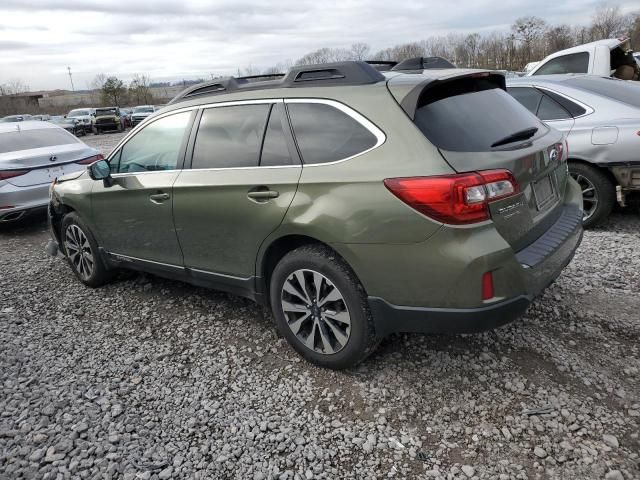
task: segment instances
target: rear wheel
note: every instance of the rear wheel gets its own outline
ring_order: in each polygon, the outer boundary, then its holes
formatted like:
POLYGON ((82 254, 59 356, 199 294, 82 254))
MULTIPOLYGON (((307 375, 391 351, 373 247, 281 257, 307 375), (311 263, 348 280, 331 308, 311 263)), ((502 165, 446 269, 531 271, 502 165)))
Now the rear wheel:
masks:
POLYGON ((576 180, 582 190, 584 214, 583 215, 583 224, 585 228, 589 228, 598 224, 605 220, 610 214, 613 208, 615 201, 615 187, 611 180, 598 168, 582 163, 570 162, 569 167, 570 175, 576 180))
POLYGON ((92 287, 98 287, 110 281, 114 277, 114 272, 107 269, 100 256, 97 243, 95 239, 88 228, 75 212, 71 212, 64 217, 61 226, 61 237, 63 250, 70 265, 73 271, 79 280, 86 285, 92 287))
POLYGON ((351 367, 363 360, 377 347, 379 340, 376 336, 364 289, 348 265, 329 248, 318 246, 303 246, 285 255, 274 269, 270 284, 270 297, 272 309, 279 331, 302 356, 311 362, 324 367, 339 369, 351 367))

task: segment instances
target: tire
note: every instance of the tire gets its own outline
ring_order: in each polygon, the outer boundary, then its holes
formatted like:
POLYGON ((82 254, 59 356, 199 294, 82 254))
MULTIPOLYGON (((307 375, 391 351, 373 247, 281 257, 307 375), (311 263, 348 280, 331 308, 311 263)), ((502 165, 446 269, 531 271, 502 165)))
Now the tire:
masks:
POLYGON ((569 173, 579 184, 583 192, 583 199, 584 209, 583 224, 584 228, 589 228, 597 225, 606 219, 610 214, 616 201, 615 186, 608 176, 600 169, 587 164, 575 162, 569 162, 569 173))
POLYGON ((62 219, 60 235, 62 249, 72 270, 78 279, 87 286, 94 288, 101 286, 111 281, 115 274, 114 270, 108 270, 105 265, 100 255, 97 242, 89 229, 79 216, 74 212, 70 212, 62 219), (82 252, 74 255, 74 251, 78 251, 79 244, 82 248, 82 252))
POLYGON ((270 303, 278 330, 301 356, 316 365, 332 369, 343 369, 355 366, 375 350, 380 340, 376 336, 364 289, 350 267, 327 246, 306 245, 291 251, 282 258, 273 271, 270 283, 270 303), (304 293, 300 290, 301 280, 306 287, 304 293), (319 283, 320 294, 316 294, 319 283), (297 294, 289 293, 296 290, 297 294))

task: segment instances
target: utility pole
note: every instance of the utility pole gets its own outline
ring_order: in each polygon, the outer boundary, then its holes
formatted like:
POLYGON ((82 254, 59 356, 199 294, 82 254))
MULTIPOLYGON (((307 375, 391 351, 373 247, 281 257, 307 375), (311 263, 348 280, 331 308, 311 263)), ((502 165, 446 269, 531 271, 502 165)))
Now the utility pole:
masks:
POLYGON ((76 91, 75 90, 73 82, 71 70, 69 66, 67 67, 68 71, 68 75, 69 75, 72 88, 72 91, 76 91))

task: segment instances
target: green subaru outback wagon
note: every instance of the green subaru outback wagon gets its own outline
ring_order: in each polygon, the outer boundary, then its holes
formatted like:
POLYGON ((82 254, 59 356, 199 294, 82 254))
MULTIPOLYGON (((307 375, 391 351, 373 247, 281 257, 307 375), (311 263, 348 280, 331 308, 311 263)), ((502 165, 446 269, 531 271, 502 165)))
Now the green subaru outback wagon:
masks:
POLYGON ((47 250, 63 252, 78 280, 93 288, 110 280, 118 268, 136 269, 245 296, 271 308, 279 331, 302 356, 316 364, 332 368, 347 368, 366 358, 384 336, 394 332, 474 332, 500 326, 520 316, 535 297, 556 278, 571 259, 582 237, 582 198, 579 186, 567 175, 566 146, 563 136, 540 121, 506 93, 504 76, 489 71, 449 69, 380 72, 363 61, 295 67, 279 78, 261 81, 250 78, 225 78, 190 87, 126 136, 107 158, 90 165, 87 171, 62 177, 52 185, 49 215, 54 238, 47 250))

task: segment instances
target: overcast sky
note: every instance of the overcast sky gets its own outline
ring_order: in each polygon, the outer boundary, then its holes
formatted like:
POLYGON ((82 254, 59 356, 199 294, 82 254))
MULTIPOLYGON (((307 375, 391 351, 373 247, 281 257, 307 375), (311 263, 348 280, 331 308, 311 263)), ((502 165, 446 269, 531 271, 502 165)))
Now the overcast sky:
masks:
MULTIPOLYGON (((307 52, 323 47, 347 47, 356 42, 367 42, 374 51, 396 44, 423 39, 429 36, 476 31, 506 30, 517 17, 536 14, 551 23, 587 24, 598 1, 580 0, 369 0, 217 0, 211 1, 189 0, 0 0, 0 84, 19 78, 33 90, 71 87, 66 67, 71 66, 76 89, 85 89, 97 73, 116 75, 126 80, 136 73, 145 73, 158 80, 189 78, 200 76, 233 74, 239 68, 250 66, 262 69, 288 59, 295 60, 307 52)), ((630 11, 637 2, 619 2, 625 11, 630 11)))

